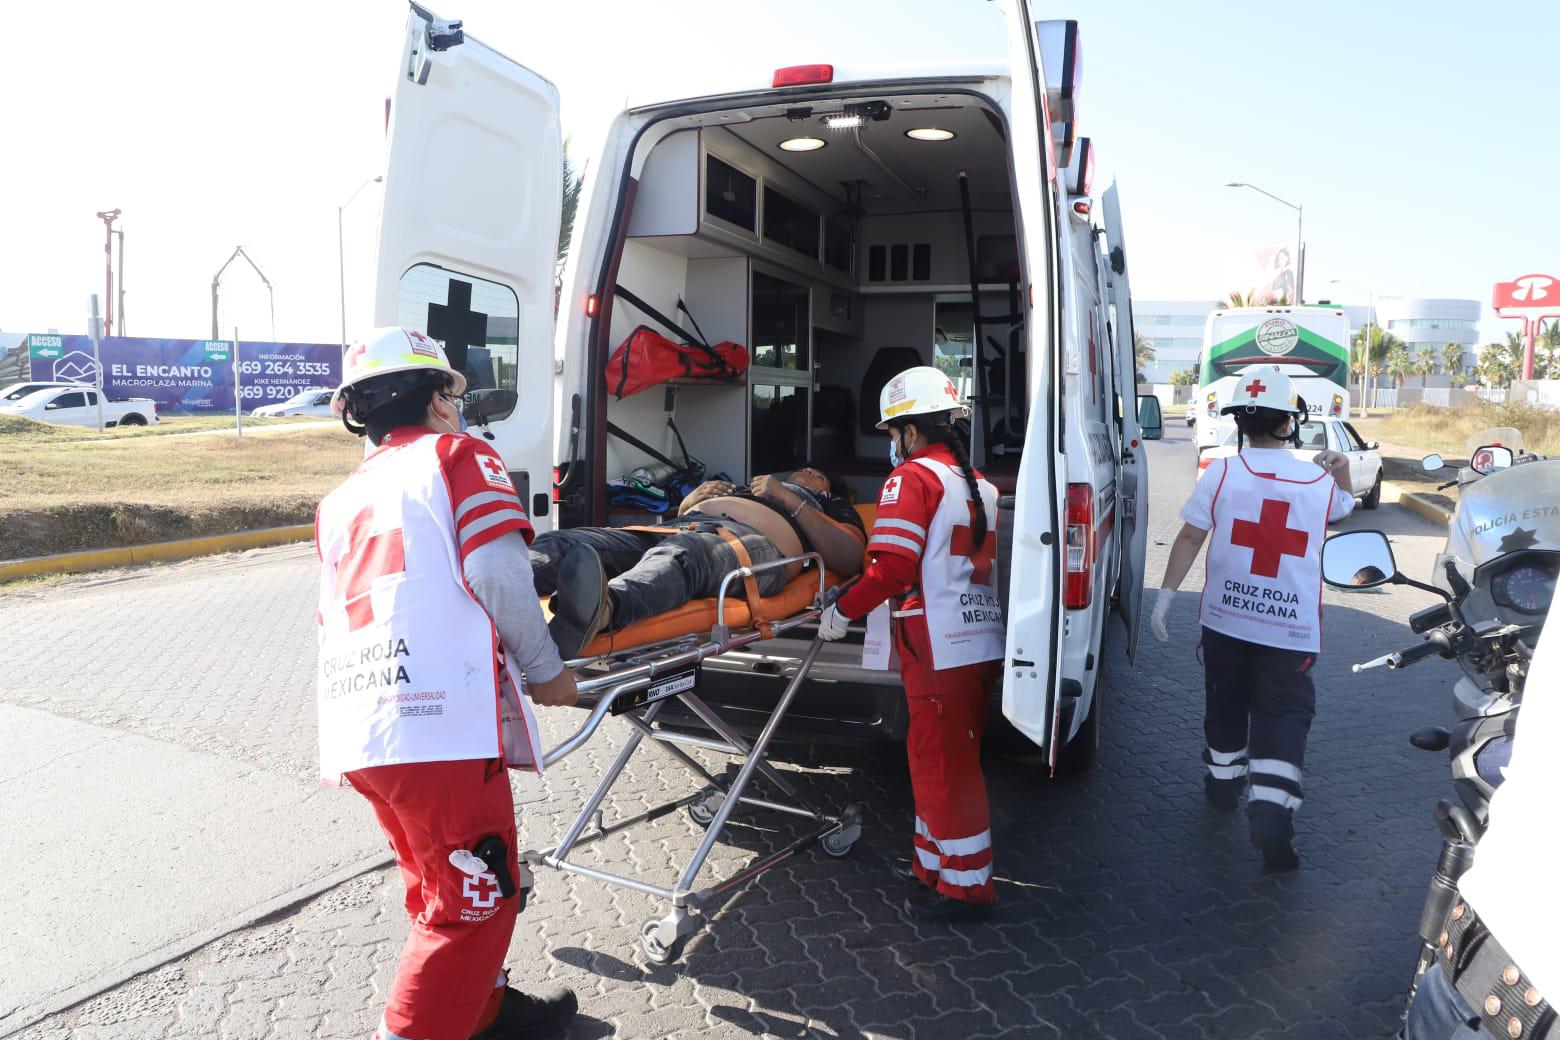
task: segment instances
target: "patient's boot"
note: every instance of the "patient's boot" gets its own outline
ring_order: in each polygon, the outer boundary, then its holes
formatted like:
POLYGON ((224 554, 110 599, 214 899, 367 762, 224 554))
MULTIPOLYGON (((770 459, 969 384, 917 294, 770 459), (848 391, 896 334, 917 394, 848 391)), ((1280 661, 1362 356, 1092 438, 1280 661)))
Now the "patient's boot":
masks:
POLYGON ((553 600, 554 617, 549 624, 549 631, 563 658, 567 660, 579 657, 582 648, 611 623, 612 607, 605 570, 598 554, 589 545, 575 545, 560 561, 558 569, 558 591, 553 600))

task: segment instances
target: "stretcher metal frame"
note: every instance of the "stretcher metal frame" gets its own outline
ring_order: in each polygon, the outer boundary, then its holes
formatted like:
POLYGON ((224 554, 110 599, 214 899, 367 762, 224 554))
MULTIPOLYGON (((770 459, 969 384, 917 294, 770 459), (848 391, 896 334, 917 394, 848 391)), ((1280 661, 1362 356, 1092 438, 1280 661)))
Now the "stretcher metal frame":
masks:
POLYGON ((556 847, 521 852, 522 861, 532 866, 545 866, 638 891, 670 902, 668 914, 645 922, 638 936, 647 960, 664 965, 677 958, 685 940, 703 925, 702 911, 724 894, 816 843, 833 858, 847 855, 861 833, 861 806, 852 803, 835 815, 812 808, 788 779, 766 761, 767 750, 822 647, 816 636, 774 706, 759 735, 750 744, 690 688, 663 693, 633 709, 613 711, 614 705, 710 658, 780 635, 818 618, 830 594, 821 555, 811 553, 737 568, 725 575, 717 593, 715 623, 707 639, 692 635, 567 663, 571 669, 607 665, 606 672, 577 682, 583 703, 597 696, 587 720, 572 736, 543 755, 548 768, 587 744, 609 714, 619 714, 634 730, 556 847), (570 858, 576 849, 683 808, 706 833, 674 885, 668 887, 583 864, 570 858), (739 804, 811 820, 813 828, 783 847, 755 859, 731 876, 696 890, 697 877, 739 804), (646 738, 704 783, 695 792, 618 821, 607 822, 601 806, 646 738), (734 630, 727 624, 726 608, 732 583, 798 563, 817 572, 819 593, 811 607, 761 628, 750 607, 750 625, 734 630), (679 700, 713 736, 656 728, 653 723, 671 700, 679 700), (733 755, 741 763, 733 779, 718 778, 677 744, 733 755), (748 785, 760 773, 790 801, 782 802, 748 795, 748 785))

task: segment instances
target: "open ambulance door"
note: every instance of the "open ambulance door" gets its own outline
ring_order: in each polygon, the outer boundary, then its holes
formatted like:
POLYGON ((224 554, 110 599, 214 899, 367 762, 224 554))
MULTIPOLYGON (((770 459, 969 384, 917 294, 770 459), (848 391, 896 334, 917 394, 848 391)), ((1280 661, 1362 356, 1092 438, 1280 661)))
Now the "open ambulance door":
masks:
POLYGON ((1114 183, 1102 194, 1110 301, 1113 309, 1117 359, 1115 364, 1120 464, 1118 481, 1121 560, 1117 609, 1127 629, 1127 654, 1134 663, 1142 617, 1141 600, 1145 576, 1148 490, 1148 470, 1145 446, 1139 424, 1136 391, 1135 341, 1128 270, 1117 187, 1114 183))
POLYGON ((468 375, 467 414, 485 414, 492 425, 482 430, 505 461, 522 502, 544 524, 548 518, 553 447, 552 428, 554 275, 562 192, 559 93, 549 81, 464 34, 458 21, 444 21, 413 3, 389 114, 374 307, 375 325, 416 328, 443 344, 453 365, 468 375))
POLYGON ((1055 195, 1057 188, 1047 79, 1041 64, 1041 43, 1050 43, 1050 28, 1068 23, 1035 23, 1026 0, 1001 0, 1008 25, 1012 96, 1009 115, 1018 246, 1026 280, 1028 352, 1028 420, 1015 495, 1002 701, 1003 716, 1045 751, 1054 770, 1060 749, 1056 736, 1061 706, 1063 614, 1061 539, 1065 459, 1062 453, 1060 264, 1055 195))

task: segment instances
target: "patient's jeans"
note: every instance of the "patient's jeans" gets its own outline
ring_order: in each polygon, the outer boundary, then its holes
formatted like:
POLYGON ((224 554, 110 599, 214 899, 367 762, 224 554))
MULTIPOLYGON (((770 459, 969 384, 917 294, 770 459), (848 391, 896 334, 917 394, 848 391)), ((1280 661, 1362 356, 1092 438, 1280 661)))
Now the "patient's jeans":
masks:
MULTIPOLYGON (((670 535, 620 529, 583 527, 538 534, 529 551, 537 592, 544 595, 556 592, 558 564, 573 546, 588 545, 599 554, 608 577, 613 609, 611 628, 618 629, 700 598, 715 597, 724 576, 741 565, 720 528, 739 538, 754 564, 780 559, 779 549, 755 528, 729 519, 702 515, 695 510, 665 525, 682 529, 670 535)), ((785 570, 777 568, 755 576, 761 595, 775 595, 785 585, 785 570)), ((741 582, 734 582, 730 593, 742 597, 741 582)))

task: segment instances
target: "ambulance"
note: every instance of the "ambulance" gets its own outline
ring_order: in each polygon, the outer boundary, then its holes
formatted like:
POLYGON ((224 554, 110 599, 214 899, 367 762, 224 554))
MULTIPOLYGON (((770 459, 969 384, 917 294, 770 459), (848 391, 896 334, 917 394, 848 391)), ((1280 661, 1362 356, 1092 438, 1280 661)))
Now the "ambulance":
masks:
MULTIPOLYGON (((936 58, 936 25, 927 25, 927 59, 874 50, 870 7, 820 3, 815 19, 789 4, 781 32, 797 34, 797 64, 757 68, 689 97, 649 99, 621 111, 592 155, 562 281, 554 284, 561 187, 559 95, 551 83, 468 34, 464 25, 413 5, 390 107, 374 324, 399 324, 438 339, 473 381, 468 408, 505 462, 538 527, 639 523, 651 518, 624 506, 625 477, 690 458, 739 482, 811 461, 846 478, 859 505, 870 508, 889 469, 887 438, 873 428, 882 384, 907 366, 932 363, 955 375, 972 400, 972 458, 1000 490, 998 564, 1008 632, 999 707, 1010 737, 1042 749, 1052 769, 1086 769, 1099 743, 1107 639, 1135 648, 1145 549, 1147 470, 1133 372, 1128 263, 1115 187, 1095 194, 1092 143, 1078 134, 1079 39, 1076 21, 1036 21, 1026 0, 1006 0, 998 12, 1007 33, 991 60, 952 63, 936 58), (687 373, 630 395, 618 348, 641 327, 700 344, 741 347, 748 364, 687 373)), ((800 741, 902 736, 907 718, 897 673, 863 668, 860 639, 826 646, 786 724, 800 741)), ((782 637, 706 661, 699 694, 740 725, 761 723, 810 641, 782 637)), ((958 0, 973 15, 994 16, 985 2, 958 0)), ((723 46, 707 33, 700 49, 723 46)))

